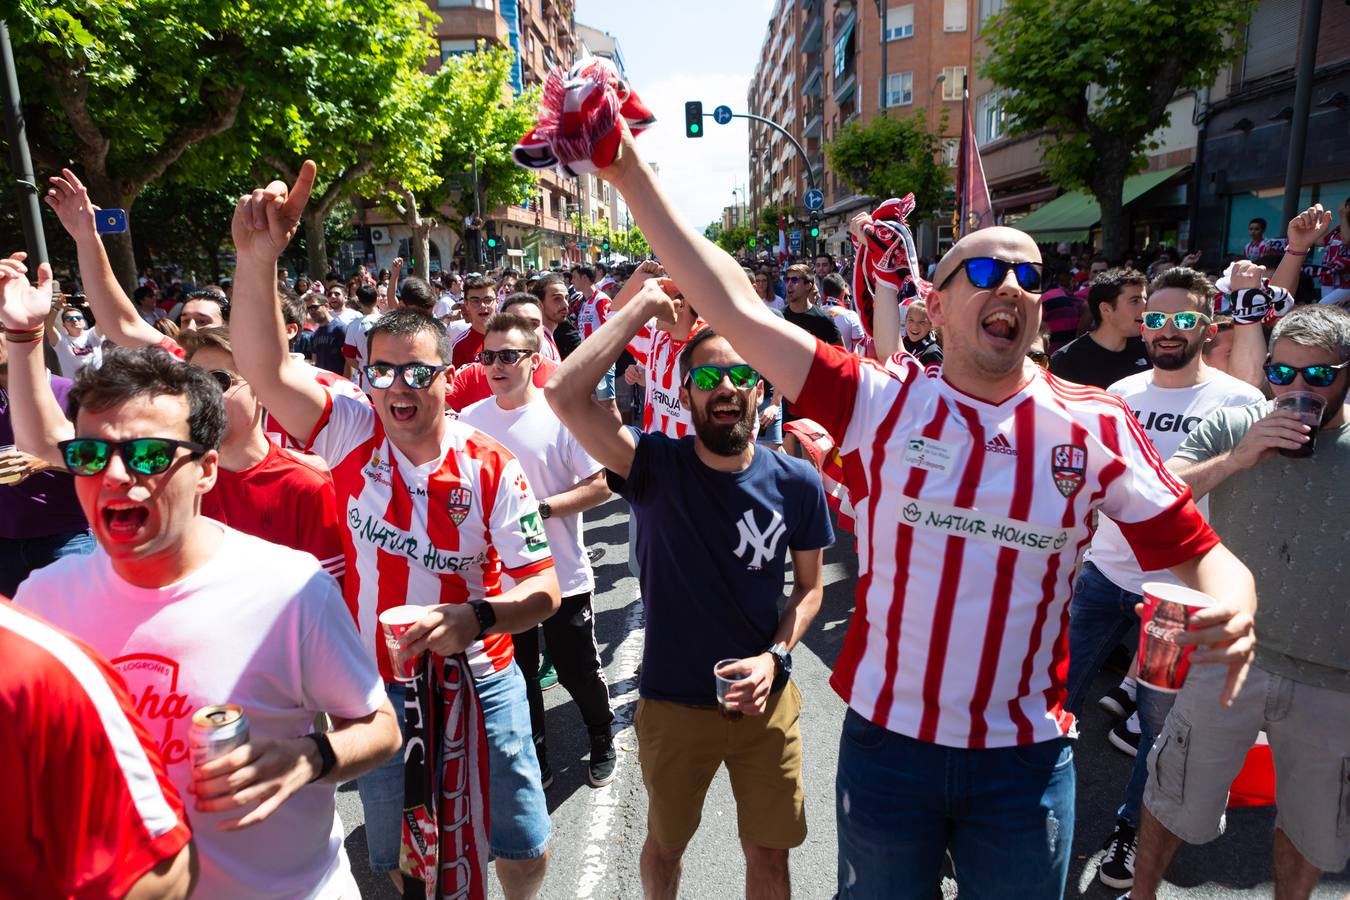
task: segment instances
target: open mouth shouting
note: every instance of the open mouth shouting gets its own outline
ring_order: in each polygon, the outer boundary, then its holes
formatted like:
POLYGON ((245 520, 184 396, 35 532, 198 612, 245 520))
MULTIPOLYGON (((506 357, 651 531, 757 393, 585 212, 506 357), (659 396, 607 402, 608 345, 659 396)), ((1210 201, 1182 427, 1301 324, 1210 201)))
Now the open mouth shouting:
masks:
POLYGON ((112 541, 132 541, 142 529, 148 520, 150 512, 146 505, 126 499, 115 499, 105 503, 99 508, 103 531, 112 541))
POLYGON ((390 416, 397 422, 410 422, 415 418, 417 411, 417 405, 414 403, 410 403, 402 401, 391 401, 389 405, 390 416))
POLYGON ((1021 324, 1014 309, 1004 306, 987 313, 981 320, 981 329, 984 334, 996 347, 1010 347, 1016 345, 1021 329, 1021 324))
POLYGON ((739 397, 735 399, 718 400, 709 403, 708 410, 709 417, 712 422, 719 425, 733 425, 739 422, 744 416, 746 405, 739 397))

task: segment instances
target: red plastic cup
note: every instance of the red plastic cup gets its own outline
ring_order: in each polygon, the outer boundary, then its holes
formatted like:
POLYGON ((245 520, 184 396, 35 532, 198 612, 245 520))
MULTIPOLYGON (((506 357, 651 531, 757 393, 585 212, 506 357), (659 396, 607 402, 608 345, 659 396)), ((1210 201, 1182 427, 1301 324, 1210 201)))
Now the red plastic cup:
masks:
POLYGON ((1170 693, 1178 693, 1184 684, 1194 646, 1183 646, 1176 642, 1183 633, 1192 628, 1191 620, 1194 613, 1215 603, 1212 597, 1185 587, 1163 582, 1150 582, 1143 585, 1144 609, 1141 622, 1137 680, 1157 690, 1170 693))
POLYGON ((397 681, 406 682, 415 680, 421 670, 421 654, 412 654, 400 649, 399 644, 400 637, 425 616, 428 607, 413 605, 403 605, 385 610, 378 617, 388 653, 393 674, 397 681))

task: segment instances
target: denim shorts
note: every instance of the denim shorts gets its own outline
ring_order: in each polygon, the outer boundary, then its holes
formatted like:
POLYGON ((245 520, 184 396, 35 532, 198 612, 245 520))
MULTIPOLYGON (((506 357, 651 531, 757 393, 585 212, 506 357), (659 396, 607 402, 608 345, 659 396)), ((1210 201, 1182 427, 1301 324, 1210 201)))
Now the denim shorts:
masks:
MULTIPOLYGON (((545 853, 552 828, 535 753, 524 679, 514 660, 508 668, 475 682, 483 710, 489 753, 489 774, 490 850, 493 857, 511 860, 535 859, 545 853)), ((370 869, 374 872, 398 871, 402 824, 404 776, 402 752, 378 768, 356 779, 363 808, 370 869)), ((404 724, 405 687, 396 683, 386 686, 402 731, 404 724)))
POLYGON ((611 365, 598 384, 594 392, 594 396, 597 400, 604 401, 614 401, 616 398, 616 375, 615 366, 611 365))

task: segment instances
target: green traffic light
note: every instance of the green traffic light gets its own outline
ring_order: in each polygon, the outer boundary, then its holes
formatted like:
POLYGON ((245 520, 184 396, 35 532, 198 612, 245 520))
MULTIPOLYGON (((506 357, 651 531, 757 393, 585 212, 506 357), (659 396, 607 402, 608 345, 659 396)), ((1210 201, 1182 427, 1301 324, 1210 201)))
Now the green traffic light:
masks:
POLYGON ((818 227, 813 226, 810 230, 810 237, 815 238, 819 237, 820 231, 818 227))
POLYGON ((754 237, 750 237, 752 238, 749 238, 749 246, 752 247, 756 246, 756 240, 754 237))
POLYGON ((698 123, 691 123, 689 127, 692 134, 693 133, 697 133, 700 131, 701 127, 698 123))

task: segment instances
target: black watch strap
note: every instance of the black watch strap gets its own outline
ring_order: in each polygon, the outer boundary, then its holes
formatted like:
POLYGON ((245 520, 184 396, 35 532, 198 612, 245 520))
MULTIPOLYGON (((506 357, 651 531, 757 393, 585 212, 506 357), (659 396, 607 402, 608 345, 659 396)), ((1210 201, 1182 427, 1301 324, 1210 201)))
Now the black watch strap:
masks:
POLYGON ((327 734, 315 732, 305 735, 314 742, 321 757, 322 763, 319 772, 311 779, 310 783, 319 782, 329 775, 336 765, 336 756, 327 734))
POLYGON ((496 623, 496 615, 495 610, 488 601, 479 599, 469 601, 477 619, 479 631, 474 640, 481 640, 496 623))

